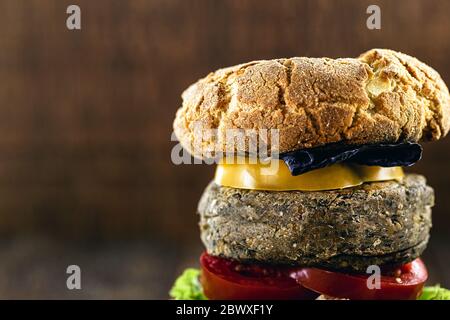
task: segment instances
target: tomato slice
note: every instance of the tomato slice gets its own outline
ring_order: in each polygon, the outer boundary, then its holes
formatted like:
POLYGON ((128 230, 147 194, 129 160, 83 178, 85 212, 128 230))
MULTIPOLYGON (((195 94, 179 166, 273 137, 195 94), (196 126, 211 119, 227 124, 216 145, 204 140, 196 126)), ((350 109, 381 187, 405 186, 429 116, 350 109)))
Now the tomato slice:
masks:
POLYGON ((428 276, 427 270, 421 259, 417 259, 413 261, 393 270, 390 270, 389 275, 382 275, 380 279, 380 289, 369 289, 367 285, 367 280, 370 275, 359 275, 336 272, 315 268, 304 268, 297 271, 292 276, 303 286, 319 293, 338 298, 347 298, 353 300, 415 300, 420 293, 428 276))
POLYGON ((308 300, 316 298, 318 294, 305 288, 297 283, 290 275, 300 270, 295 268, 252 264, 242 264, 236 261, 215 257, 203 252, 200 258, 200 261, 202 270, 200 278, 205 296, 213 300, 308 300))

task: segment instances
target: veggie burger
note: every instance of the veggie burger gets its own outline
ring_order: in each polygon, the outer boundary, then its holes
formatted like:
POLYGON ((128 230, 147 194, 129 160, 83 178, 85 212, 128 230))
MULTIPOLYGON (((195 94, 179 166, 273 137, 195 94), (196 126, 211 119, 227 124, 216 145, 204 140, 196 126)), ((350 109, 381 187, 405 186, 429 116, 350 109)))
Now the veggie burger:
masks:
POLYGON ((421 299, 449 299, 450 292, 440 287, 423 287, 428 275, 420 256, 426 247, 431 226, 431 209, 434 203, 434 193, 422 175, 404 173, 403 167, 411 166, 421 158, 422 150, 419 142, 437 140, 444 137, 450 129, 450 100, 448 88, 435 70, 411 56, 386 49, 372 49, 355 59, 297 58, 257 61, 217 70, 189 87, 182 95, 183 104, 176 114, 174 131, 182 146, 197 158, 206 159, 223 155, 217 163, 215 178, 207 187, 198 205, 201 237, 206 250, 200 257, 200 269, 187 269, 176 281, 170 293, 174 299, 315 299, 421 299), (230 145, 227 133, 231 130, 246 130, 254 133, 251 139, 230 145), (250 161, 255 152, 251 140, 268 151, 263 161, 250 161), (214 130, 214 134, 203 135, 199 140, 196 128, 200 125, 203 130, 214 130), (266 134, 268 130, 277 133, 276 139, 266 134))

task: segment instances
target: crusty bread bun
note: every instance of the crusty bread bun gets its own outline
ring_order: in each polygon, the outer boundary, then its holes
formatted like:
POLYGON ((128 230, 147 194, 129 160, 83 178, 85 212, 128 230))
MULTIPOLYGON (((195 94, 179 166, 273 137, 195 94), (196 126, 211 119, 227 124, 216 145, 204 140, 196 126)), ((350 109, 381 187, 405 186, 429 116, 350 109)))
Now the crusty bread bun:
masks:
MULTIPOLYGON (((194 126, 200 124, 203 129, 217 129, 217 137, 203 138, 202 146, 211 150, 249 152, 247 143, 241 151, 239 146, 233 146, 233 150, 227 150, 225 135, 226 129, 279 129, 279 152, 312 147, 340 141, 349 144, 390 143, 405 141, 437 140, 446 135, 450 127, 450 101, 448 88, 435 70, 411 56, 387 49, 373 49, 356 58, 339 59, 298 57, 294 58, 256 61, 218 70, 193 84, 182 95, 183 103, 176 115, 174 130, 183 147, 198 157, 205 157, 199 150, 194 150, 194 126)), ((267 144, 270 149, 270 142, 268 138, 267 144)))

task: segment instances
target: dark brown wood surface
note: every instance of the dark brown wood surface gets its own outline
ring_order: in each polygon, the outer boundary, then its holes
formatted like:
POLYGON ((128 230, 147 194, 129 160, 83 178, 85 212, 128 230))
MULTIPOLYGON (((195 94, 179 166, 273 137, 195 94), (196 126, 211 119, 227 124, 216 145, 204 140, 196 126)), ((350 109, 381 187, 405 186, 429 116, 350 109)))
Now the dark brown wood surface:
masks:
MULTIPOLYGON (((188 85, 216 68, 256 59, 297 56, 320 56, 341 57, 354 56, 372 47, 386 47, 414 55, 433 66, 450 84, 450 44, 448 40, 450 25, 450 0, 401 0, 397 1, 341 0, 280 1, 140 0, 127 1, 99 0, 0 0, 0 234, 6 238, 44 234, 67 239, 149 239, 162 244, 182 243, 197 248, 199 243, 195 208, 201 192, 212 176, 214 168, 207 166, 175 166, 170 161, 172 121, 180 102, 180 94, 188 85), (66 30, 66 7, 75 1, 82 9, 82 31, 66 30), (382 29, 370 31, 366 27, 366 9, 369 4, 379 4, 382 11, 382 29)), ((410 170, 425 174, 436 192, 433 235, 448 234, 450 230, 450 138, 441 142, 425 145, 424 159, 410 170)), ((440 242, 436 242, 435 252, 447 248, 440 242)), ((448 274, 448 266, 440 271, 448 274)))
MULTIPOLYGON (((198 259, 201 248, 199 244, 195 246, 180 243, 176 244, 160 243, 146 240, 94 242, 63 242, 45 237, 22 237, 17 239, 0 242, 0 299, 169 299, 168 293, 176 277, 187 267, 198 267, 198 259), (66 267, 73 264, 79 265, 81 272, 81 290, 68 290, 66 286, 66 267)), ((448 263, 450 255, 447 245, 450 238, 435 238, 423 257, 429 272, 428 284, 440 283, 444 287, 450 288, 450 275, 448 271, 448 263)))

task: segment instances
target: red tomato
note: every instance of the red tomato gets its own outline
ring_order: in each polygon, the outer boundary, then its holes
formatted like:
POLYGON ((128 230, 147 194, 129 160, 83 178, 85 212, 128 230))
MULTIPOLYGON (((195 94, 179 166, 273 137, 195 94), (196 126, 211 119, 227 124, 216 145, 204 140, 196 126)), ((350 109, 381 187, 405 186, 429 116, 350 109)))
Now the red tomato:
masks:
POLYGON ((295 279, 290 277, 292 273, 299 270, 286 267, 265 266, 254 264, 250 265, 231 260, 216 257, 203 253, 200 258, 202 270, 200 279, 205 296, 213 300, 300 300, 313 299, 319 295, 307 289, 298 284, 295 279))
POLYGON ((425 265, 419 258, 390 272, 390 275, 382 275, 380 280, 380 289, 369 289, 367 285, 367 278, 371 275, 356 275, 330 271, 314 268, 304 268, 297 271, 292 276, 296 277, 297 281, 303 286, 319 293, 338 298, 347 298, 353 300, 415 300, 421 292, 428 275, 425 265))

